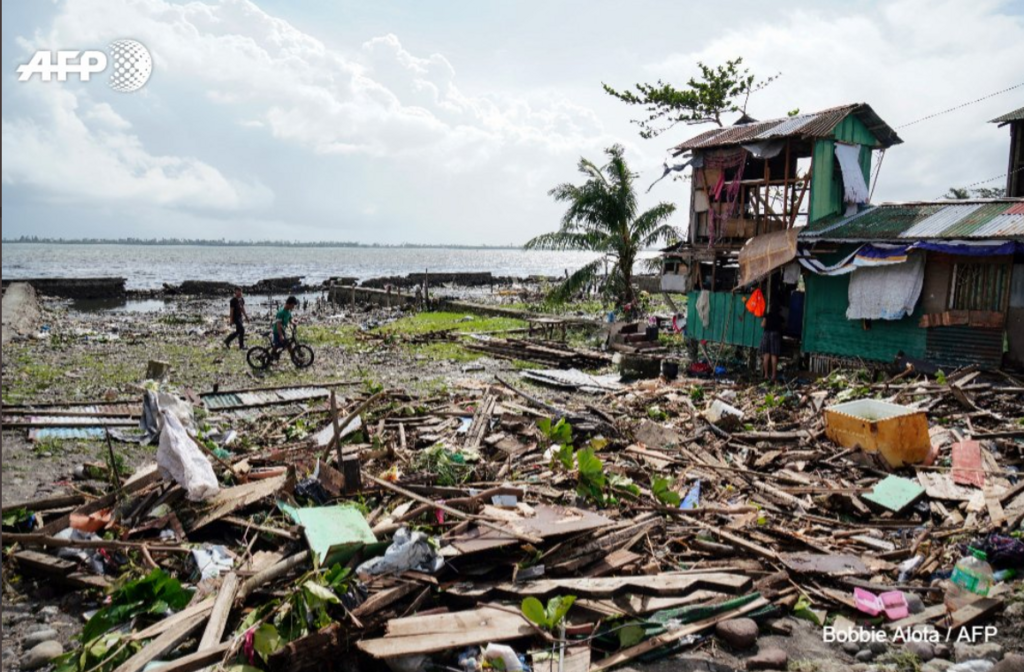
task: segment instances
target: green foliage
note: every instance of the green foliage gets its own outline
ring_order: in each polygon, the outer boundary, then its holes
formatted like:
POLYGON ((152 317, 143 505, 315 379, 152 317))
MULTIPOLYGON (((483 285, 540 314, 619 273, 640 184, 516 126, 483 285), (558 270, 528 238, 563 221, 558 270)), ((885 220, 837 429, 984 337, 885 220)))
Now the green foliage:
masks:
POLYGON ((639 252, 676 235, 674 229, 666 223, 676 207, 670 203, 661 203, 642 213, 638 209, 638 199, 634 184, 636 176, 625 163, 623 146, 615 145, 605 150, 609 162, 602 167, 586 159, 581 159, 577 168, 587 179, 581 186, 565 182, 548 192, 556 201, 568 204, 558 231, 537 236, 526 243, 525 249, 578 250, 600 253, 602 256, 573 273, 548 294, 548 301, 553 304, 564 304, 593 284, 598 284, 606 268, 610 268, 604 291, 614 296, 620 305, 632 304, 636 298, 633 283, 634 266, 639 252))
POLYGON ((555 454, 551 465, 559 464, 567 471, 572 469, 574 465, 574 450, 572 445, 568 443, 560 445, 559 449, 555 454))
POLYGON ((922 662, 918 656, 909 650, 901 648, 893 648, 880 657, 879 662, 886 665, 887 668, 895 671, 893 672, 921 672, 922 668, 922 662))
POLYGON ((264 662, 268 661, 270 656, 284 646, 284 642, 275 626, 268 623, 264 623, 257 627, 253 635, 253 647, 256 652, 264 662))
POLYGON ((35 515, 31 513, 26 509, 22 507, 20 508, 12 509, 2 514, 2 526, 5 528, 15 528, 30 520, 35 515))
POLYGON ((595 454, 593 448, 587 448, 577 451, 576 458, 578 473, 577 493, 581 496, 600 504, 604 503, 604 493, 607 483, 603 463, 595 454))
POLYGON ((767 392, 762 402, 758 407, 758 412, 763 412, 775 409, 781 407, 785 404, 787 397, 783 394, 776 394, 771 392, 767 392))
POLYGON ((572 444, 573 440, 571 424, 563 417, 553 424, 550 418, 543 418, 538 421, 537 425, 544 437, 552 444, 572 444))
POLYGON ((389 334, 415 335, 443 331, 451 331, 457 333, 474 333, 500 331, 523 328, 528 325, 525 321, 513 318, 501 317, 487 317, 462 313, 434 311, 416 313, 402 318, 379 328, 379 332, 389 334))
POLYGON ((300 441, 308 437, 310 433, 316 429, 310 422, 303 418, 299 418, 285 428, 284 433, 285 437, 290 441, 300 441))
POLYGON ((700 78, 689 78, 685 88, 677 89, 659 79, 656 84, 639 83, 635 85, 637 93, 627 90, 619 92, 606 84, 602 84, 605 92, 630 105, 642 106, 649 115, 646 119, 633 120, 641 129, 640 136, 646 138, 655 137, 679 123, 695 124, 712 122, 721 127, 723 114, 745 111, 750 94, 763 88, 776 79, 779 74, 760 82, 745 68, 741 70, 742 58, 737 58, 717 67, 710 67, 699 61, 700 78))
POLYGON ((947 385, 947 377, 943 370, 939 369, 936 373, 936 381, 941 385, 947 385))
POLYGON ((656 405, 654 406, 648 407, 647 412, 648 417, 653 420, 658 421, 663 421, 668 420, 669 416, 661 407, 656 405))
POLYGON ((548 600, 546 607, 535 597, 528 597, 522 602, 521 611, 526 618, 545 630, 552 631, 561 624, 577 597, 570 595, 552 598, 548 600))
POLYGON ((607 481, 610 489, 621 494, 626 494, 638 499, 641 494, 640 488, 636 485, 632 479, 617 473, 613 473, 607 476, 607 481))
POLYGON ((977 199, 1000 198, 1006 197, 1006 192, 1005 188, 999 187, 982 187, 973 189, 961 187, 951 187, 945 196, 946 199, 957 200, 977 199))
POLYGON ((661 477, 654 477, 651 481, 651 490, 655 497, 661 504, 672 507, 678 507, 681 501, 681 496, 671 488, 674 483, 672 479, 661 477))
POLYGON ((109 605, 99 610, 85 625, 82 632, 83 641, 90 641, 114 627, 137 616, 162 614, 169 609, 176 610, 183 609, 190 601, 192 592, 183 588, 179 581, 160 569, 155 569, 141 579, 127 581, 112 591, 109 605))
POLYGON ((618 634, 620 649, 624 649, 629 648, 638 644, 646 637, 646 631, 639 623, 632 623, 624 626, 618 630, 618 634))
POLYGON ((805 596, 801 596, 798 600, 793 609, 793 615, 798 618, 809 621, 817 625, 821 626, 823 625, 818 617, 811 609, 811 603, 805 596))
POLYGON ((437 444, 431 448, 421 451, 416 458, 415 465, 417 469, 432 473, 437 476, 437 484, 443 486, 456 486, 466 482, 473 472, 473 467, 467 463, 464 455, 460 452, 449 451, 443 444, 437 444))
POLYGON ((698 404, 703 403, 705 396, 705 392, 704 388, 700 385, 695 385, 690 388, 689 394, 690 398, 693 403, 698 404))

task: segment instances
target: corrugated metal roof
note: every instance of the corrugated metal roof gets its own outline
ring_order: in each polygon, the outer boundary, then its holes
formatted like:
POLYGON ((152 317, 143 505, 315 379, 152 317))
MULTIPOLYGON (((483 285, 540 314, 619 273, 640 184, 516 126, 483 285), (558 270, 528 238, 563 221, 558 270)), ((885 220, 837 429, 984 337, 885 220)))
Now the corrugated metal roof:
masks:
POLYGON ((840 215, 823 218, 803 228, 798 236, 802 240, 857 241, 868 240, 977 239, 999 239, 1024 238, 1024 199, 1012 198, 975 201, 950 201, 884 204, 873 207, 848 217, 840 215))
POLYGON ((28 437, 29 441, 52 440, 100 440, 104 438, 106 430, 102 428, 95 427, 79 428, 55 427, 47 427, 45 428, 34 428, 29 430, 28 437))
POLYGON ((1024 120, 1024 106, 1013 111, 991 120, 991 123, 997 123, 1002 124, 1024 120))
POLYGON ((885 148, 902 142, 896 132, 883 121, 868 104, 858 103, 831 108, 814 113, 712 129, 696 136, 672 149, 677 154, 688 150, 739 145, 748 142, 787 137, 829 137, 840 122, 851 114, 857 116, 874 135, 885 148))

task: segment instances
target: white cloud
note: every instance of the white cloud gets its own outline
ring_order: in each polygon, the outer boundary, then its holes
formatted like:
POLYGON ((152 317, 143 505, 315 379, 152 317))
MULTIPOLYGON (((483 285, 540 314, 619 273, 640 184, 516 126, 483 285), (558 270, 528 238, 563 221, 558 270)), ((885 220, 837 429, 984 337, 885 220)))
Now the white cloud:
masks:
POLYGON ((138 137, 126 131, 132 126, 106 103, 93 103, 66 87, 42 85, 28 88, 29 106, 33 114, 2 120, 3 181, 8 184, 25 184, 56 194, 59 198, 87 201, 133 201, 150 205, 183 207, 187 209, 236 210, 264 206, 273 198, 265 186, 229 180, 212 166, 193 158, 150 154, 138 137))
POLYGON ((1005 171, 1007 135, 986 122, 1001 112, 1019 106, 1019 96, 1005 95, 900 130, 898 126, 1023 81, 1019 46, 1024 43, 1024 18, 1002 14, 1008 3, 988 0, 966 3, 959 0, 899 0, 861 9, 855 4, 846 9, 829 6, 817 11, 797 10, 775 14, 772 21, 740 31, 727 31, 696 52, 674 54, 646 67, 651 77, 677 82, 695 74, 696 62, 719 63, 742 54, 745 66, 763 77, 781 71, 783 77, 752 97, 748 110, 756 119, 779 117, 795 107, 808 112, 846 103, 867 102, 906 142, 887 151, 874 200, 925 200, 941 196, 950 186, 961 186, 1005 171))

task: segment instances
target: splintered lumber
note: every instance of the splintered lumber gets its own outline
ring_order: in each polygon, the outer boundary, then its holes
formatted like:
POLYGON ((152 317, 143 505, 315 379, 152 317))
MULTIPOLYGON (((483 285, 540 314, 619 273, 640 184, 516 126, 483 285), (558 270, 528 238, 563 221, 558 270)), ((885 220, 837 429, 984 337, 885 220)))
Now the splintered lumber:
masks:
POLYGON ((703 590, 699 590, 684 596, 668 597, 629 594, 603 599, 589 599, 585 598, 576 600, 574 606, 594 612, 604 617, 630 616, 636 617, 655 612, 700 603, 711 603, 715 601, 723 601, 731 596, 720 592, 703 590))
POLYGON ((187 529, 190 533, 222 518, 240 509, 255 503, 280 491, 287 482, 287 475, 282 475, 277 477, 245 484, 219 491, 209 502, 210 510, 187 529))
POLYGON ((42 499, 30 500, 3 505, 1 511, 5 513, 12 510, 20 509, 24 509, 29 512, 43 512, 73 506, 78 506, 84 503, 87 499, 82 495, 67 495, 42 499))
POLYGON ((237 599, 243 601, 255 590, 283 576, 296 567, 304 563, 310 559, 310 550, 300 552, 281 561, 263 570, 246 580, 238 590, 237 599))
POLYGON ((367 473, 367 478, 378 485, 408 498, 441 510, 457 518, 472 521, 479 525, 493 529, 505 535, 533 544, 539 544, 543 541, 535 536, 520 533, 513 529, 492 522, 478 515, 468 514, 438 502, 434 501, 371 475, 367 473))
POLYGON ((504 583, 488 587, 480 584, 471 587, 453 586, 448 591, 454 595, 476 597, 492 591, 520 596, 540 596, 558 592, 596 598, 605 598, 624 592, 665 596, 686 594, 699 588, 735 593, 750 588, 751 579, 745 575, 716 572, 698 573, 673 572, 654 575, 568 579, 549 579, 518 583, 504 583))
POLYGON ((268 661, 268 669, 272 672, 318 672, 322 670, 349 669, 336 659, 339 653, 344 650, 343 629, 340 623, 334 622, 317 632, 290 642, 271 655, 268 661))
POLYGON ((161 664, 159 668, 160 672, 196 672, 221 661, 232 649, 234 644, 231 640, 218 646, 181 657, 168 663, 161 664))
POLYGON ((372 596, 352 611, 352 613, 355 617, 360 618, 372 614, 402 598, 417 589, 420 586, 414 582, 406 582, 394 587, 380 591, 372 596))
POLYGON ((114 672, 140 672, 151 662, 172 650, 201 625, 203 621, 207 618, 208 612, 204 612, 190 617, 177 623, 174 627, 167 630, 147 644, 144 648, 130 658, 117 668, 114 672))
POLYGON ((951 629, 960 628, 1002 609, 1004 603, 1002 599, 989 597, 977 600, 958 609, 951 614, 951 629))
POLYGON ((783 563, 793 572, 811 574, 823 574, 833 577, 862 576, 871 574, 871 570, 864 563, 859 556, 846 554, 783 553, 779 556, 783 563))
POLYGON ((221 641, 239 585, 238 576, 232 571, 226 575, 223 580, 198 648, 199 651, 216 647, 221 641))
POLYGON ((591 663, 591 650, 589 646, 572 646, 565 648, 564 652, 547 650, 540 652, 535 652, 532 656, 533 672, 587 672, 591 663))
POLYGON ((161 620, 145 629, 131 634, 128 638, 134 641, 140 641, 156 637, 198 616, 206 616, 213 610, 215 602, 212 597, 161 620))
POLYGON ((677 641, 687 636, 701 631, 711 627, 722 621, 735 618, 766 606, 770 603, 765 598, 758 596, 751 601, 735 609, 724 612, 654 637, 634 646, 615 653, 591 665, 590 672, 600 672, 677 641))
POLYGON ((536 628, 516 609, 489 605, 468 611, 393 619, 388 623, 386 637, 357 642, 359 649, 376 658, 391 658, 414 654, 425 654, 492 642, 508 641, 536 634, 536 628))

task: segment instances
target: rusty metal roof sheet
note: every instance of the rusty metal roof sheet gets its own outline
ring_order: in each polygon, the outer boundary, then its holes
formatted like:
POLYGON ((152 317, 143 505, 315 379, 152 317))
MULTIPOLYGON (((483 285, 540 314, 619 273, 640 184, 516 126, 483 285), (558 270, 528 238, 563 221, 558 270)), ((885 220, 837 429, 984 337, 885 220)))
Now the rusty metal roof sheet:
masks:
POLYGON ((1001 125, 1016 121, 1020 121, 1024 120, 1024 106, 1013 111, 991 120, 991 123, 997 123, 1001 125))
POLYGON ((973 239, 1024 239, 1024 198, 1004 198, 972 201, 951 201, 881 204, 850 216, 838 215, 824 218, 804 227, 798 235, 801 240, 857 241, 880 240, 973 239))
POLYGON ((902 142, 894 130, 883 121, 868 104, 858 103, 831 108, 813 113, 711 129, 675 147, 673 151, 677 154, 690 150, 739 145, 748 142, 788 137, 829 137, 840 122, 851 114, 856 115, 878 139, 882 147, 889 147, 902 142))

